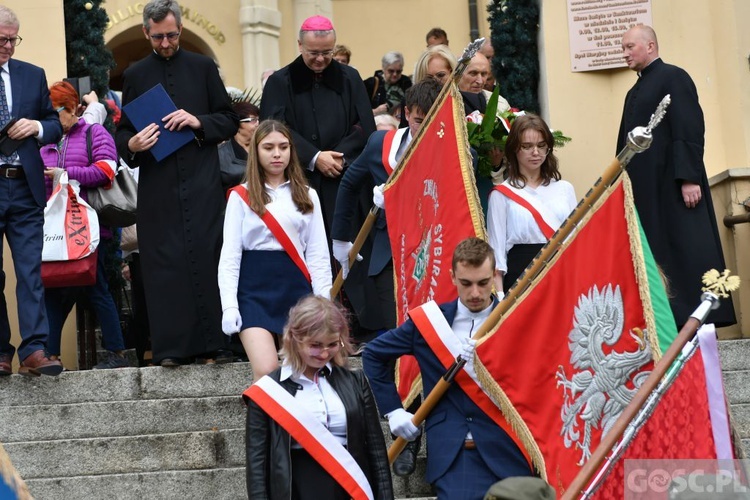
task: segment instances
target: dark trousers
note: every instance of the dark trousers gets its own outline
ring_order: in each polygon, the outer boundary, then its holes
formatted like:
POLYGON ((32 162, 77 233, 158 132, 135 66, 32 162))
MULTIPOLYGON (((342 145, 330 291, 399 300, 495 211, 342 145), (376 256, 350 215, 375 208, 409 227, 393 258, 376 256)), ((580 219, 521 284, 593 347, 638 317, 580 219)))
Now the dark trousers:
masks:
MULTIPOLYGON (((62 329, 66 319, 79 295, 85 295, 91 303, 101 327, 102 335, 102 347, 110 351, 120 351, 124 349, 124 345, 118 310, 109 289, 108 282, 105 271, 106 250, 100 247, 97 258, 97 276, 95 285, 84 287, 66 287, 45 289, 45 301, 50 332, 48 344, 48 352, 53 355, 60 355, 60 349, 62 329)), ((100 242, 101 247, 105 242, 100 242)))
POLYGON ((374 280, 378 300, 379 312, 383 322, 384 328, 389 330, 396 327, 396 308, 394 290, 393 261, 391 260, 384 268, 381 272, 370 278, 374 280))
POLYGON ((454 461, 444 475, 437 479, 434 484, 438 500, 482 500, 492 484, 502 479, 493 473, 481 457, 477 449, 467 450, 462 448, 457 455, 454 461))
POLYGON ((131 293, 133 320, 131 327, 135 341, 135 345, 139 366, 145 366, 146 364, 144 357, 146 352, 151 349, 150 332, 147 307, 143 284, 143 277, 139 254, 136 252, 130 255, 128 264, 130 269, 131 283, 131 293))
MULTIPOLYGON (((43 228, 44 222, 43 207, 39 206, 34 199, 26 179, 11 179, 0 177, 0 245, 3 234, 6 238, 11 251, 17 282, 16 293, 20 334, 22 340, 18 349, 19 359, 23 360, 36 350, 45 349, 48 336, 48 326, 44 302, 44 291, 41 279, 41 258, 43 242, 43 228)), ((10 343, 10 330, 4 293, 6 278, 2 268, 2 247, 0 246, 0 294, 3 294, 0 303, 0 354, 14 355, 15 349, 10 343)))

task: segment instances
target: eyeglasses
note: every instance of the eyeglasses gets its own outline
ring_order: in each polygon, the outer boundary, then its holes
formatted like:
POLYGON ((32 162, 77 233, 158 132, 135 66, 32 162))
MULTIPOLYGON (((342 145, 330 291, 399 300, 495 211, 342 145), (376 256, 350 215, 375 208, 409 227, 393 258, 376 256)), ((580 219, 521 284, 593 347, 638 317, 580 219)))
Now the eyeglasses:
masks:
POLYGON ((319 356, 322 352, 326 351, 334 355, 342 348, 344 344, 341 340, 336 341, 324 346, 321 342, 313 342, 309 343, 299 340, 295 338, 296 341, 303 345, 307 348, 308 352, 311 356, 319 356))
POLYGON ((4 46, 8 43, 10 42, 11 46, 16 47, 14 46, 18 46, 22 41, 22 39, 19 35, 15 37, 0 37, 0 46, 4 46))
POLYGON ((545 143, 531 144, 533 143, 521 143, 520 148, 522 150, 525 152, 530 153, 535 149, 542 155, 548 154, 549 150, 549 146, 545 143))
POLYGON ((159 34, 149 35, 151 39, 155 42, 162 42, 166 37, 169 41, 173 41, 175 40, 179 37, 181 33, 179 32, 170 32, 172 33, 163 34, 159 34))
POLYGON ((320 51, 311 51, 303 47, 303 50, 310 56, 314 58, 322 57, 325 58, 329 58, 333 56, 334 50, 320 51))
POLYGON ((259 121, 259 118, 257 117, 247 117, 249 118, 245 118, 238 120, 242 123, 254 123, 259 121))
POLYGON ((58 113, 59 113, 66 109, 65 108, 64 106, 61 106, 57 108, 54 110, 58 113))

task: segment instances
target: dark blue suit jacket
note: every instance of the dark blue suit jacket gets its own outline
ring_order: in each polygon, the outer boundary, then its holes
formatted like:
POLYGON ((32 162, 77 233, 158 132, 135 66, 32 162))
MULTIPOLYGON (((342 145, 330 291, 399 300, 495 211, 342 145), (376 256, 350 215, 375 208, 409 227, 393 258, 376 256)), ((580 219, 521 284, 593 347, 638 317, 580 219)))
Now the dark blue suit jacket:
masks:
POLYGON ((17 151, 35 202, 43 208, 46 204, 46 197, 44 179, 44 168, 39 151, 39 146, 56 142, 62 137, 62 129, 57 112, 52 107, 45 73, 43 69, 34 65, 21 61, 10 59, 9 66, 12 94, 12 117, 19 119, 24 118, 32 120, 37 120, 42 124, 43 134, 41 138, 31 137, 25 139, 17 151))
MULTIPOLYGON (((352 217, 356 212, 357 202, 362 187, 370 177, 376 186, 387 181, 388 175, 382 163, 382 154, 385 131, 377 131, 370 136, 365 148, 358 158, 348 168, 343 175, 338 191, 331 235, 332 239, 344 241, 353 241, 356 237, 356 233, 352 234, 352 217)), ((381 209, 373 229, 373 244, 368 273, 371 277, 379 274, 392 259, 391 249, 387 231, 385 212, 381 209)), ((403 134, 402 141, 406 140, 408 134, 403 134)))
MULTIPOLYGON (((471 431, 479 453, 484 461, 499 478, 533 475, 526 459, 507 433, 491 420, 455 383, 449 389, 427 418, 425 428, 427 435, 427 467, 426 480, 431 483, 443 476, 462 448, 467 432, 471 431)), ((402 407, 388 362, 405 354, 415 355, 420 368, 424 392, 428 394, 446 371, 411 320, 409 319, 399 327, 389 331, 367 344, 362 356, 364 369, 368 377, 381 415, 402 407)), ((452 325, 457 309, 457 300, 439 306, 448 323, 452 325)))

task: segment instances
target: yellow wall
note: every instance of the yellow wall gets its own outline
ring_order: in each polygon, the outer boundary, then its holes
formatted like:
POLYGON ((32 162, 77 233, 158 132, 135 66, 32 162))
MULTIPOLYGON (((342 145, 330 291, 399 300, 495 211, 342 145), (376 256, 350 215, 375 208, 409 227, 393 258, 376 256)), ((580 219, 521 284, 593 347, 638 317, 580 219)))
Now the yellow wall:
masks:
MULTIPOLYGON (((731 167, 747 166, 750 156, 748 150, 750 127, 750 77, 747 58, 750 36, 741 24, 750 14, 750 3, 743 1, 711 2, 707 0, 652 1, 653 25, 659 38, 660 54, 665 61, 683 67, 695 81, 706 121, 706 145, 705 162, 709 177, 731 167)), ((547 80, 545 84, 549 99, 543 106, 553 127, 562 129, 575 140, 560 152, 564 176, 572 180, 579 195, 598 177, 599 170, 615 155, 616 139, 625 93, 636 82, 637 74, 626 68, 622 69, 575 73, 571 72, 568 45, 567 22, 558 22, 566 19, 566 2, 543 2, 543 31, 544 58, 547 80)))

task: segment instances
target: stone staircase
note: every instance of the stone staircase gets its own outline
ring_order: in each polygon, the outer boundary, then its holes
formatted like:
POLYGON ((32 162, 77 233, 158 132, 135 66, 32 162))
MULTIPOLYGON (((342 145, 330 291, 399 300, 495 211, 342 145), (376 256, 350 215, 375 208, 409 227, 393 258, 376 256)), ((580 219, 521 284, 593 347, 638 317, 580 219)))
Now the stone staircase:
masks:
MULTIPOLYGON (((0 441, 36 499, 246 499, 244 436, 245 410, 239 396, 251 379, 251 368, 246 362, 225 365, 186 366, 173 369, 153 368, 66 372, 57 378, 44 377, 29 379, 16 375, 0 380, 0 441)), ((425 458, 421 456, 416 473, 409 480, 393 477, 398 498, 426 497, 432 493, 423 480, 425 458)))
POLYGON ((724 378, 725 392, 730 403, 732 419, 736 432, 740 435, 746 457, 750 458, 750 339, 745 340, 735 340, 719 341, 720 356, 724 378))
MULTIPOLYGON (((36 499, 236 499, 246 498, 244 467, 244 408, 239 397, 251 378, 251 369, 246 362, 224 365, 186 366, 173 369, 153 368, 66 372, 57 378, 45 377, 30 379, 16 375, 0 379, 0 440, 36 499)), ((750 340, 720 341, 726 392, 731 403, 735 427, 741 436, 746 453, 750 452, 750 340)), ((430 497, 431 489, 423 480, 425 460, 423 451, 416 473, 407 479, 394 476, 394 487, 398 498, 430 497)))

